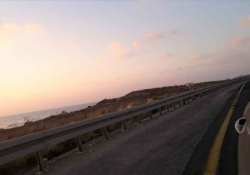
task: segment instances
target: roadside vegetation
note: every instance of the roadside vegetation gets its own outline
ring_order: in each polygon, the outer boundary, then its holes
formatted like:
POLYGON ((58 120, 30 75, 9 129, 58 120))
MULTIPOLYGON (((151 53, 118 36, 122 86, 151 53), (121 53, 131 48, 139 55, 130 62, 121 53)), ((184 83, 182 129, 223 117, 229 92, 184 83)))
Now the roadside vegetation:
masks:
MULTIPOLYGON (((68 113, 64 112, 58 115, 51 116, 45 119, 38 121, 28 121, 22 126, 14 128, 8 129, 0 129, 0 142, 23 136, 34 133, 57 127, 86 119, 95 117, 130 108, 137 106, 167 97, 179 94, 190 90, 185 84, 180 86, 173 86, 141 90, 132 92, 124 96, 119 98, 109 99, 105 99, 94 105, 81 110, 68 113)), ((4 165, 0 166, 0 175, 15 174, 16 172, 25 171, 32 167, 37 166, 35 153, 11 162, 4 165)), ((74 139, 67 141, 48 148, 42 150, 43 157, 47 160, 49 160, 77 147, 74 139)), ((84 134, 81 138, 83 144, 89 141, 102 135, 102 133, 100 130, 96 130, 96 131, 84 134)), ((225 81, 214 81, 212 82, 208 82, 198 83, 193 85, 193 90, 195 90, 216 84, 224 82, 225 81)), ((121 123, 117 123, 108 127, 107 128, 108 132, 112 132, 112 131, 122 127, 121 123)), ((137 120, 131 119, 126 122, 130 124, 134 123, 137 120)), ((146 115, 141 117, 146 119, 146 115)))

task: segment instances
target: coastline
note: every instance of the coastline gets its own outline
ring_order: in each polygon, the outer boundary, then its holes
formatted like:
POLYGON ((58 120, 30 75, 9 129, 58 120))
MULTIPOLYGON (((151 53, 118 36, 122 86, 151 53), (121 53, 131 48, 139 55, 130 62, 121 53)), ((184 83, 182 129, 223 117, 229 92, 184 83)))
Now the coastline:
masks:
MULTIPOLYGON (((91 118, 110 113, 130 108, 143 104, 178 94, 189 91, 189 88, 185 85, 181 85, 177 86, 171 86, 156 88, 140 90, 131 92, 126 95, 119 98, 105 99, 99 102, 92 106, 89 106, 83 109, 76 110, 69 112, 65 112, 58 114, 52 115, 43 119, 35 121, 30 120, 26 120, 26 122, 21 126, 14 127, 7 129, 0 129, 0 142, 3 141, 8 140, 30 134, 38 132, 49 129, 54 128, 75 122, 81 121, 88 118, 91 118)), ((192 86, 194 90, 202 88, 223 82, 227 80, 222 80, 220 81, 212 81, 208 82, 196 83, 192 86)))
POLYGON ((9 115, 5 116, 0 116, 0 129, 8 129, 21 126, 28 120, 31 121, 36 121, 44 119, 53 115, 57 115, 61 113, 62 111, 71 112, 86 108, 86 107, 95 105, 98 102, 89 102, 91 103, 86 103, 74 105, 60 107, 47 109, 43 110, 34 111, 16 114, 9 115))

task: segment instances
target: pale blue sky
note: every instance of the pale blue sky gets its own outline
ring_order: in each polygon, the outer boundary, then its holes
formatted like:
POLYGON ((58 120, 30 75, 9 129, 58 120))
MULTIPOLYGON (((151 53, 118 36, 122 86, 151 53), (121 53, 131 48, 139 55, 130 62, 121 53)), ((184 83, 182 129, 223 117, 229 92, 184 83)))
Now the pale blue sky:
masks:
POLYGON ((227 1, 220 2, 176 1, 106 1, 97 1, 20 1, 0 2, 0 60, 4 66, 0 68, 0 87, 4 88, 1 95, 0 106, 10 106, 3 109, 5 115, 16 113, 101 100, 103 98, 118 97, 133 90, 168 85, 181 84, 192 81, 196 82, 214 80, 237 76, 241 74, 249 73, 250 61, 249 57, 250 17, 250 2, 244 1, 239 2, 227 1), (139 47, 132 46, 135 41, 140 43, 139 47), (23 102, 27 102, 26 106, 19 106, 23 102), (244 25, 239 24, 241 20, 245 20, 244 25), (177 30, 177 34, 172 33, 177 30))
POLYGON ((188 47, 187 42, 197 46, 197 50, 204 52, 216 49, 220 50, 225 41, 229 40, 234 36, 242 35, 246 34, 249 30, 244 30, 236 25, 243 18, 248 17, 250 9, 250 2, 208 2, 203 1, 199 3, 195 1, 177 2, 167 1, 151 2, 131 1, 119 2, 111 1, 97 1, 93 2, 83 1, 75 1, 71 2, 63 1, 48 1, 42 2, 36 1, 32 3, 28 1, 6 3, 1 2, 0 10, 1 20, 10 21, 17 23, 38 23, 43 25, 50 33, 52 37, 60 34, 64 36, 66 41, 68 39, 73 41, 76 39, 82 42, 85 50, 92 50, 91 56, 95 56, 100 57, 99 53, 93 51, 100 45, 99 52, 105 51, 104 44, 106 45, 115 40, 122 40, 125 45, 129 45, 132 41, 150 31, 168 32, 174 29, 182 30, 191 39, 184 41, 183 47, 179 48, 174 47, 175 43, 166 42, 167 46, 177 51, 180 49, 184 50, 183 55, 192 54, 192 48, 188 47), (84 39, 91 38, 91 42, 86 43, 84 39), (213 42, 216 37, 217 43, 213 42))

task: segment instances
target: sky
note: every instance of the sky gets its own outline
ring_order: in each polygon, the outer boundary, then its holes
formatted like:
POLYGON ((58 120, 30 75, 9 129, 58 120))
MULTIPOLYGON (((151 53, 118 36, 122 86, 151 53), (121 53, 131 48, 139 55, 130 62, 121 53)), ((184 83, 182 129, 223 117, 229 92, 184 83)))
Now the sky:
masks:
POLYGON ((189 82, 200 82, 230 78, 250 73, 250 2, 244 1, 214 1, 210 2, 200 1, 167 1, 159 0, 87 1, 0 1, 0 116, 8 115, 84 103, 99 101, 105 98, 113 98, 122 96, 134 90, 181 84, 189 82))

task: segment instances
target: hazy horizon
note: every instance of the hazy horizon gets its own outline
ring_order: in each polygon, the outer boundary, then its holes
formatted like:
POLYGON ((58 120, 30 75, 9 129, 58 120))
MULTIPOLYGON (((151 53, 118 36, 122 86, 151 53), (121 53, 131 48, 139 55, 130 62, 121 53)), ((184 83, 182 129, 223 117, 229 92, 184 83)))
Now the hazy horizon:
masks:
MULTIPOLYGON (((66 107, 70 107, 84 104, 88 104, 97 103, 103 100, 104 100, 104 99, 100 99, 95 102, 80 103, 76 104, 70 104, 66 106, 59 106, 52 108, 39 109, 34 111, 28 111, 20 113, 16 113, 8 115, 3 115, 5 116, 0 115, 0 119, 2 117, 5 117, 17 115, 31 113, 36 112, 49 110, 53 109, 57 109, 66 107)), ((122 94, 119 96, 108 97, 104 98, 107 99, 118 98, 126 95, 131 92, 136 91, 148 89, 149 88, 142 89, 143 88, 139 89, 135 89, 128 92, 124 94, 122 94)), ((157 88, 165 87, 169 86, 173 86, 178 85, 176 86, 185 85, 183 84, 171 84, 173 85, 168 85, 156 87, 149 87, 150 89, 157 88)), ((212 81, 217 81, 222 79, 217 79, 219 80, 209 80, 212 81)), ((203 83, 201 82, 193 82, 196 83, 203 83)), ((236 77, 232 77, 230 78, 234 78, 236 77)), ((203 82, 205 82, 204 80, 203 82)))
POLYGON ((250 49, 250 2, 199 2, 195 1, 183 2, 148 0, 133 0, 120 2, 110 1, 100 1, 96 2, 84 1, 56 1, 32 2, 24 1, 0 2, 0 59, 1 63, 0 72, 0 116, 4 116, 54 108, 76 104, 96 102, 106 98, 120 97, 132 91, 136 90, 180 84, 184 84, 188 82, 201 82, 233 78, 241 75, 250 74, 250 49))
POLYGON ((12 114, 5 116, 0 116, 0 118, 5 117, 9 117, 17 115, 27 114, 36 112, 40 112, 48 110, 53 110, 69 107, 71 107, 83 105, 94 104, 98 102, 87 102, 89 103, 84 103, 76 104, 65 106, 61 106, 53 108, 39 109, 35 111, 27 111, 23 113, 18 113, 12 114))

